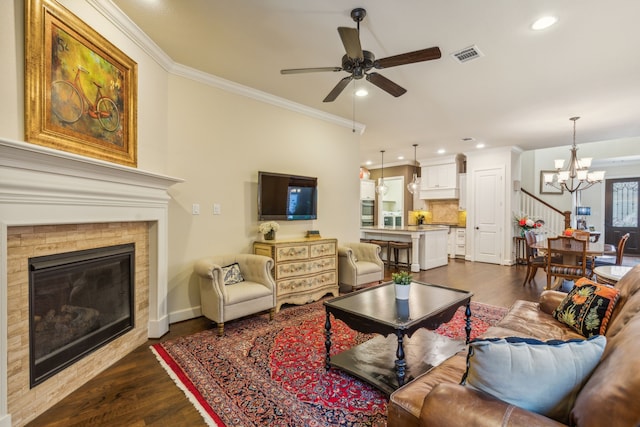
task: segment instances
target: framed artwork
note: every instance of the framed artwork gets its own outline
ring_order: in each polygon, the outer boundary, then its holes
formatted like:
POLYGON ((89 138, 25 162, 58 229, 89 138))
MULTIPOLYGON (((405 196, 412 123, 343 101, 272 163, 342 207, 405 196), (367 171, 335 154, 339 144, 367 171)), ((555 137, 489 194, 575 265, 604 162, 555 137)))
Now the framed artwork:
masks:
POLYGON ((554 174, 557 172, 554 170, 540 170, 540 194, 563 194, 563 190, 562 187, 558 188, 554 187, 555 186, 545 184, 544 178, 545 174, 554 174))
POLYGON ((25 138, 28 142, 128 166, 137 167, 137 101, 137 64, 76 16, 54 0, 26 0, 25 5, 25 138))

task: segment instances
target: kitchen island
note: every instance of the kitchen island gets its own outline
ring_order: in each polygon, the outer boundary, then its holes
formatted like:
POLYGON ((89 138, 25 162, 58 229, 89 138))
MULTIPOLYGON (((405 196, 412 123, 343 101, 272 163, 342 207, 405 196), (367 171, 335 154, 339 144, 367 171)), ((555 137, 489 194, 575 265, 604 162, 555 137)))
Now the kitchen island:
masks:
POLYGON ((448 263, 448 238, 449 228, 445 226, 429 225, 421 225, 419 226, 393 227, 380 227, 376 226, 370 227, 361 227, 361 238, 388 241, 400 241, 412 243, 411 272, 417 272, 445 265, 448 263))

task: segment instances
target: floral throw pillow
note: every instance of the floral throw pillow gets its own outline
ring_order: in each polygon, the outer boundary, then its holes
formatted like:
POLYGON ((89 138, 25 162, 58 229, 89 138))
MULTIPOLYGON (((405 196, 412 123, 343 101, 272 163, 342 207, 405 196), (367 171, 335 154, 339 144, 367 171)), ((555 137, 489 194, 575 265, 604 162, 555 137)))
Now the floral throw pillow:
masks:
POLYGON ((225 285, 231 285, 245 281, 241 273, 238 263, 234 263, 227 266, 221 267, 223 275, 223 281, 225 285))
POLYGON ((584 336, 589 337, 596 335, 604 335, 607 327, 608 322, 619 297, 619 290, 609 286, 596 283, 586 278, 581 278, 576 282, 575 286, 568 294, 554 311, 553 316, 558 320, 566 324, 584 336))

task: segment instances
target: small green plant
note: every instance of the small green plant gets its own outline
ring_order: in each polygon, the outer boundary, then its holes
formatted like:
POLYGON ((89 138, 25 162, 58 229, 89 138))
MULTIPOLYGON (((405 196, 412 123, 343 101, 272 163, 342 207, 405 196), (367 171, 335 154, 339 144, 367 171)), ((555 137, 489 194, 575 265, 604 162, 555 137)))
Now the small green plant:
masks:
POLYGON ((395 284, 405 285, 409 285, 412 281, 412 276, 409 272, 405 271, 401 271, 396 273, 392 273, 392 279, 395 284))

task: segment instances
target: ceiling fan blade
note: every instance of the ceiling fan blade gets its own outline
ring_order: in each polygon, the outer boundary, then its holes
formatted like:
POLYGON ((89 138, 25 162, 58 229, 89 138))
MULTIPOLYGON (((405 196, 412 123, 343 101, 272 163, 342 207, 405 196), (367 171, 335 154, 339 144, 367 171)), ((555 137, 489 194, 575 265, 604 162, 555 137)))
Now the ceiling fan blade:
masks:
POLYGON ((413 63, 437 59, 441 58, 441 52, 438 46, 425 49, 406 53, 380 59, 375 61, 374 66, 377 69, 389 68, 391 67, 413 63))
POLYGON ((297 74, 301 73, 322 72, 337 72, 342 71, 342 67, 318 67, 314 68, 308 68, 290 69, 286 69, 280 70, 281 74, 297 74))
POLYGON ((392 81, 381 75, 375 72, 367 74, 366 79, 373 84, 395 97, 398 97, 406 93, 406 89, 403 88, 392 81))
POLYGON ((336 99, 349 83, 353 78, 352 76, 347 76, 339 81, 338 83, 325 98, 322 102, 332 102, 336 99))
POLYGON ((361 46, 358 30, 354 28, 344 27, 339 27, 338 31, 345 49, 346 53, 349 58, 356 59, 362 61, 364 57, 361 46))

